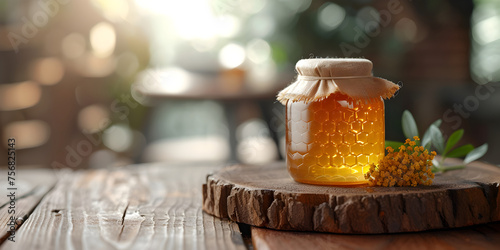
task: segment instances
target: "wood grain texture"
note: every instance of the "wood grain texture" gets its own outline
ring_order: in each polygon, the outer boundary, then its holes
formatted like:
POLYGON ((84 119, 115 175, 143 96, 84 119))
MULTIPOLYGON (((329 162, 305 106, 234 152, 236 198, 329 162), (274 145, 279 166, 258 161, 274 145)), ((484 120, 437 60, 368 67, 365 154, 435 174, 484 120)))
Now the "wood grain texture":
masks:
POLYGON ((467 226, 495 221, 500 221, 500 168, 476 162, 463 169, 437 175, 433 186, 405 187, 339 187, 310 185, 294 182, 288 175, 284 161, 275 164, 256 166, 233 166, 208 176, 204 188, 204 200, 203 207, 206 212, 222 218, 230 218, 231 220, 256 226, 284 230, 311 231, 358 234, 371 234, 421 231, 430 229, 451 228, 467 226))
MULTIPOLYGON (((39 186, 52 187, 56 183, 57 179, 57 173, 51 169, 24 169, 17 167, 15 179, 16 177, 15 185, 16 189, 16 195, 18 199, 28 196, 39 186)), ((7 179, 7 167, 0 169, 0 188, 5 191, 9 187, 7 179)), ((11 200, 5 195, 0 195, 0 206, 4 207, 3 206, 11 200)))
POLYGON ((18 240, 14 243, 6 242, 2 245, 2 249, 126 249, 246 249, 236 223, 214 217, 203 213, 201 207, 201 193, 199 188, 206 174, 215 168, 182 166, 176 167, 160 165, 135 166, 111 170, 100 170, 73 172, 61 178, 52 191, 47 194, 22 226, 17 233, 18 240))
POLYGON ((500 243, 500 221, 488 224, 469 227, 451 230, 440 230, 416 233, 387 234, 377 235, 354 235, 323 233, 297 232, 282 231, 253 227, 251 231, 254 248, 258 250, 292 250, 296 249, 300 250, 307 249, 356 249, 361 250, 365 249, 369 250, 388 249, 414 249, 418 250, 423 249, 474 249, 495 250, 499 249, 500 243))
MULTIPOLYGON (((5 241, 10 236, 9 232, 11 228, 6 224, 11 224, 11 215, 16 219, 16 225, 14 226, 16 229, 20 227, 43 197, 53 186, 56 182, 56 178, 55 173, 51 170, 41 169, 25 170, 27 169, 16 170, 15 185, 13 186, 8 185, 6 168, 0 172, 0 189, 6 191, 4 195, 0 196, 0 243, 5 241), (12 191, 15 192, 15 203, 11 204, 10 197, 6 196, 12 191), (8 188, 16 188, 16 190, 8 190, 8 188)), ((18 240, 15 236, 13 240, 18 240)))

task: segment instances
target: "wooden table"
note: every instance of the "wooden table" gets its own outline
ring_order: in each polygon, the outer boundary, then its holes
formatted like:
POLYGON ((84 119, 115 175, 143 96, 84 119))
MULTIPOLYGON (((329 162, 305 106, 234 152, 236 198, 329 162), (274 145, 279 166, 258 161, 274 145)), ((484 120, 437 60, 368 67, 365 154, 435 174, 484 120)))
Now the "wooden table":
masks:
POLYGON ((43 169, 24 170, 19 167, 16 174, 16 216, 19 225, 14 238, 15 242, 10 241, 7 224, 10 220, 7 175, 5 168, 1 171, 0 185, 4 191, 4 195, 0 196, 0 230, 2 237, 0 249, 157 249, 344 249, 425 249, 497 249, 500 244, 500 222, 465 228, 417 233, 370 235, 350 235, 278 231, 241 225, 214 217, 202 212, 202 197, 201 187, 205 180, 206 174, 220 168, 220 166, 208 166, 145 164, 120 168, 78 171, 43 169))

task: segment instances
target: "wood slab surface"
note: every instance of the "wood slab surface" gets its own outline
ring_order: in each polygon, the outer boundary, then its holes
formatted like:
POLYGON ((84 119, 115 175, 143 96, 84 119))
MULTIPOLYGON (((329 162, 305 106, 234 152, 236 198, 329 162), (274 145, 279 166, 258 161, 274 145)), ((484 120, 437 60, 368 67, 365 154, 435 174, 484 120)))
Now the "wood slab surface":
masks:
POLYGON ((423 230, 461 227, 491 222, 500 220, 500 167, 477 162, 471 163, 464 169, 437 174, 433 185, 413 187, 343 187, 308 185, 294 182, 288 174, 284 161, 272 164, 253 166, 239 165, 226 168, 208 176, 203 188, 203 209, 208 213, 221 218, 228 218, 234 221, 260 227, 283 230, 310 231, 353 234, 372 234, 425 231, 423 230))
POLYGON ((453 249, 458 250, 465 249, 498 250, 500 245, 500 222, 492 223, 450 230, 436 230, 417 233, 382 234, 372 235, 358 235, 285 231, 281 231, 255 227, 251 228, 252 239, 254 248, 258 250, 300 250, 327 249, 387 250, 397 250, 401 249, 410 250, 423 250, 421 249, 444 250, 453 249))

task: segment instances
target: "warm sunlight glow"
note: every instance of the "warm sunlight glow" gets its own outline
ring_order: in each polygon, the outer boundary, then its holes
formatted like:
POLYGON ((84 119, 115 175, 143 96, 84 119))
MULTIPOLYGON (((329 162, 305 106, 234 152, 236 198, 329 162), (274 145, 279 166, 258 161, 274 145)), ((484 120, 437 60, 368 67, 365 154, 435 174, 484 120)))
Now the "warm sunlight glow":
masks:
POLYGON ((225 6, 220 7, 218 1, 196 0, 174 1, 152 0, 135 0, 136 4, 145 11, 158 15, 164 15, 171 21, 177 33, 181 38, 189 40, 198 39, 207 39, 218 36, 225 37, 230 37, 236 34, 240 28, 239 20, 230 15, 232 9, 240 7, 238 4, 225 6))

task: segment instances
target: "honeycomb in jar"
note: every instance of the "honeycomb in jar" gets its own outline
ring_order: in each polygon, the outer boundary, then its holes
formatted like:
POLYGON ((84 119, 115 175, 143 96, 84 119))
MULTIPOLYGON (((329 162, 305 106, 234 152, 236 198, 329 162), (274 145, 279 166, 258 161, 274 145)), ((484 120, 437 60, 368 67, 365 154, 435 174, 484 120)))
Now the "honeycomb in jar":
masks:
POLYGON ((287 155, 287 165, 290 173, 294 179, 300 182, 315 184, 349 185, 366 183, 364 176, 372 163, 377 163, 384 154, 385 133, 384 120, 384 104, 382 99, 368 102, 354 99, 342 94, 335 93, 323 100, 309 103, 297 102, 287 104, 287 133, 286 137, 287 155))

